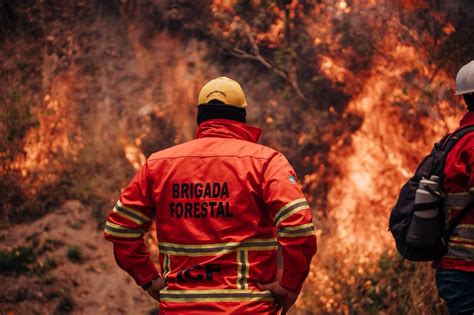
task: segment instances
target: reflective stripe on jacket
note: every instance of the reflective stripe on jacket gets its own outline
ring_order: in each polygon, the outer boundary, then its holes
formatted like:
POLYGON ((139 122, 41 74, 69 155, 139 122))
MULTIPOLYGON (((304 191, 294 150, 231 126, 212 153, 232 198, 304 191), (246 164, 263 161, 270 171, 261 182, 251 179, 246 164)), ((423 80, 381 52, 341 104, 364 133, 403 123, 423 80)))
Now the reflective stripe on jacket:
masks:
POLYGON ((317 250, 311 210, 296 180, 295 172, 281 153, 257 143, 261 130, 238 122, 218 119, 202 123, 198 129, 196 139, 153 154, 120 196, 120 200, 108 217, 105 229, 105 237, 113 243, 118 264, 133 276, 138 284, 143 284, 157 276, 142 239, 152 220, 156 219, 161 275, 168 278, 168 287, 161 292, 160 314, 202 313, 251 314, 275 314, 275 308, 272 296, 269 291, 260 291, 256 284, 274 281, 277 273, 278 243, 282 248, 283 268, 280 284, 289 290, 298 292, 308 273, 311 259, 317 250))
MULTIPOLYGON (((447 196, 445 202, 446 216, 447 224, 471 201, 474 196, 474 133, 469 133, 459 140, 451 151, 447 154, 445 170, 444 187, 447 196)), ((454 269, 474 272, 474 209, 471 209, 454 231, 448 242, 448 252, 444 258, 434 264, 437 267, 448 269, 454 269)), ((474 112, 467 112, 460 123, 460 128, 469 125, 474 125, 474 112)))

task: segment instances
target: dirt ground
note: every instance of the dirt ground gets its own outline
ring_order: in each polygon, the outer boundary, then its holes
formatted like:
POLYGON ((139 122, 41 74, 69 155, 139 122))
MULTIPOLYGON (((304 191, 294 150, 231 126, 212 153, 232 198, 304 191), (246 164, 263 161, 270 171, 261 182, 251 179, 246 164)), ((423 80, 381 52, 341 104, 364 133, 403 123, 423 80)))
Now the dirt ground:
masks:
POLYGON ((15 225, 5 230, 0 230, 0 252, 8 252, 15 256, 8 271, 4 264, 0 273, 0 314, 135 314, 157 314, 157 303, 153 300, 124 272, 115 264, 111 244, 104 240, 102 230, 98 228, 98 223, 92 216, 90 210, 77 201, 68 201, 62 207, 38 220, 27 224, 15 225))

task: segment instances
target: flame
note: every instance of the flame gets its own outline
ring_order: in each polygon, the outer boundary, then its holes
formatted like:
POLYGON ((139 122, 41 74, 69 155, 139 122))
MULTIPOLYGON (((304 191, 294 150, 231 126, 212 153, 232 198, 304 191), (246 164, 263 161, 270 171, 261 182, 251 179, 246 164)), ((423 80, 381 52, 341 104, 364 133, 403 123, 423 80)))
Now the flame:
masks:
MULTIPOLYGON (((448 95, 454 90, 453 79, 431 60, 432 51, 448 37, 434 38, 428 31, 407 25, 407 16, 430 8, 425 0, 386 1, 378 0, 358 0, 316 1, 310 15, 302 15, 307 1, 293 0, 283 8, 281 2, 252 0, 245 3, 269 21, 264 29, 238 15, 237 0, 212 0, 211 5, 212 16, 211 31, 228 46, 244 50, 252 38, 259 47, 274 50, 285 48, 287 31, 292 32, 299 23, 304 23, 315 55, 308 66, 314 65, 322 76, 351 97, 345 109, 328 106, 328 113, 344 110, 342 117, 355 114, 362 118, 361 126, 351 137, 351 145, 329 133, 323 135, 323 142, 331 145, 328 159, 339 172, 330 181, 328 217, 318 223, 319 252, 309 276, 306 288, 310 293, 297 302, 301 310, 317 309, 322 313, 349 313, 354 311, 343 291, 345 287, 353 288, 363 276, 378 271, 377 262, 385 251, 393 253, 392 239, 387 229, 388 214, 402 183, 410 177, 419 159, 428 152, 432 143, 457 125, 461 112, 456 100, 448 95)), ((100 139, 102 131, 108 128, 114 118, 121 119, 110 138, 122 145, 124 156, 137 171, 146 159, 140 148, 142 141, 152 133, 150 116, 172 117, 177 133, 175 144, 192 138, 195 125, 196 97, 200 88, 207 80, 221 75, 222 70, 210 56, 205 40, 185 39, 165 31, 144 35, 143 25, 127 20, 127 39, 131 47, 129 74, 144 84, 138 86, 140 96, 125 103, 134 108, 128 110, 140 125, 130 136, 128 117, 113 117, 110 96, 104 102, 108 108, 95 135, 100 139)), ((22 171, 24 186, 32 195, 41 185, 56 181, 60 172, 67 166, 65 160, 75 159, 83 144, 71 106, 72 86, 79 86, 72 67, 66 74, 54 77, 42 101, 35 109, 39 127, 31 129, 26 138, 26 157, 17 159, 14 164, 22 171)), ((321 175, 329 166, 315 156, 304 156, 305 162, 314 164, 318 171, 304 176, 303 181, 307 187, 318 187, 321 175)), ((270 93, 267 100, 260 94, 258 100, 272 108, 271 115, 262 110, 266 125, 279 124, 278 110, 282 103, 276 95, 270 93)), ((448 35, 457 31, 442 13, 429 11, 429 16, 439 27, 441 34, 448 35)), ((297 134, 297 143, 303 145, 311 140, 310 134, 297 134)), ((319 206, 321 196, 309 196, 308 200, 319 206)), ((147 242, 157 251, 153 232, 147 242)), ((229 73, 238 75, 245 67, 236 67, 229 73)), ((374 284, 370 280, 362 282, 365 289, 374 284)))
POLYGON ((44 96, 42 104, 34 108, 33 111, 38 121, 38 127, 30 129, 26 137, 24 149, 26 154, 20 157, 13 163, 15 168, 19 169, 23 177, 23 187, 29 195, 35 194, 43 185, 55 182, 58 178, 59 173, 67 167, 68 159, 75 159, 82 146, 82 140, 79 133, 76 130, 74 114, 68 109, 68 99, 71 93, 71 88, 74 78, 73 72, 69 72, 55 78, 51 85, 51 93, 44 96))
MULTIPOLYGON (((321 73, 351 97, 344 115, 357 113, 362 119, 362 125, 351 137, 352 145, 348 146, 338 139, 329 139, 332 144, 328 160, 340 170, 341 175, 331 179, 331 186, 328 196, 329 205, 328 218, 324 223, 318 222, 318 226, 327 226, 316 231, 320 246, 318 257, 309 276, 309 294, 318 298, 299 299, 298 306, 303 309, 316 309, 329 313, 350 313, 351 307, 350 302, 344 301, 343 287, 355 286, 359 278, 366 274, 372 274, 378 271, 377 262, 384 251, 393 256, 392 238, 387 229, 389 212, 403 182, 409 178, 421 157, 429 152, 431 145, 443 135, 456 126, 461 114, 460 109, 454 98, 445 96, 454 90, 452 78, 430 61, 432 53, 429 49, 443 43, 443 38, 435 38, 425 30, 420 30, 407 24, 406 16, 428 8, 426 1, 418 0, 392 1, 373 0, 367 1, 318 1, 310 15, 304 18, 317 55, 314 61, 321 73), (354 64, 354 60, 366 63, 361 65, 354 64), (347 44, 350 32, 352 44, 347 44)), ((214 22, 212 28, 232 44, 238 45, 244 23, 234 10, 235 1, 214 0, 211 6, 215 17, 227 17, 214 22)), ((254 34, 258 44, 271 49, 279 48, 284 44, 285 26, 285 11, 274 3, 268 13, 272 25, 263 32, 251 24, 244 32, 254 34)), ((430 12, 430 17, 440 25, 444 35, 456 31, 444 15, 437 12, 430 12)), ((305 175, 303 181, 306 186, 317 187, 320 172, 305 175)), ((299 5, 299 1, 292 1, 290 11, 290 30, 299 5)), ((300 134, 297 140, 300 145, 309 141, 307 134, 300 134)), ((264 122, 271 125, 273 118, 268 116, 264 122)), ((252 0, 252 4, 255 9, 261 2, 252 0)), ((332 113, 337 110, 330 105, 328 111, 332 113)), ((366 281, 364 287, 371 287, 373 283, 366 281)), ((308 196, 317 203, 318 196, 308 196)), ((304 157, 310 162, 312 157, 304 157)))
MULTIPOLYGON (((343 0, 332 5, 324 3, 315 8, 316 19, 309 22, 314 45, 327 47, 328 54, 321 54, 317 61, 322 72, 335 83, 342 83, 346 92, 353 96, 346 111, 358 114, 364 119, 360 129, 352 135, 352 147, 346 148, 337 143, 331 148, 329 159, 337 164, 343 175, 334 179, 329 194, 329 224, 333 227, 330 233, 325 235, 322 230, 318 230, 320 248, 318 261, 309 277, 310 286, 320 301, 298 301, 300 307, 324 309, 328 313, 336 312, 349 313, 350 305, 345 303, 340 288, 344 285, 348 286, 355 285, 357 274, 369 274, 378 271, 377 261, 385 250, 393 255, 392 238, 387 229, 389 212, 395 201, 402 183, 409 178, 421 157, 429 152, 431 145, 448 131, 454 129, 461 115, 456 103, 441 96, 448 88, 454 92, 453 79, 441 70, 437 71, 428 61, 430 52, 424 47, 432 47, 432 39, 422 34, 418 34, 402 24, 399 15, 391 11, 390 16, 383 16, 385 35, 381 40, 373 44, 378 53, 373 56, 370 68, 359 72, 351 70, 345 57, 352 54, 351 48, 341 48, 332 20, 334 16, 326 13, 350 10, 363 15, 362 10, 371 7, 383 7, 383 2, 373 1, 366 3, 355 1, 350 5, 343 0), (393 106, 397 102, 403 102, 415 108, 408 111, 422 130, 407 126, 404 109, 393 106), (407 32, 417 41, 431 44, 413 45, 400 41, 401 32, 407 32), (417 73, 407 92, 403 88, 407 73, 417 73), (427 116, 417 115, 427 101, 437 102, 427 106, 427 116), (431 93, 433 100, 426 97, 427 90, 431 93), (334 267, 334 261, 339 261, 338 266, 334 267)), ((405 10, 414 10, 424 7, 423 1, 406 1, 401 8, 405 10)), ((446 23, 443 29, 446 34, 453 31, 452 24, 446 23)), ((366 19, 375 20, 369 14, 366 19)), ((367 281, 366 286, 373 285, 367 281)))
POLYGON ((232 34, 239 33, 255 35, 255 40, 257 44, 266 46, 271 49, 280 48, 285 44, 285 37, 286 27, 291 32, 294 28, 294 20, 302 17, 302 9, 303 5, 302 1, 294 0, 284 6, 284 10, 279 6, 277 2, 269 2, 264 12, 260 6, 262 4, 257 0, 251 1, 251 6, 256 10, 260 10, 261 14, 265 14, 271 20, 271 24, 268 30, 260 30, 257 25, 247 25, 242 20, 240 16, 235 13, 234 6, 238 0, 213 0, 211 4, 211 9, 216 19, 212 26, 214 31, 224 35, 224 38, 230 39, 232 34))
MULTIPOLYGON (((401 91, 396 88, 396 83, 402 81, 403 74, 416 69, 421 73, 427 76, 431 72, 430 66, 421 61, 427 59, 423 50, 397 44, 391 49, 394 43, 388 36, 382 45, 389 49, 386 56, 375 59, 375 69, 365 81, 363 90, 349 105, 348 109, 361 114, 364 118, 364 122, 359 131, 353 135, 353 151, 351 155, 340 160, 345 176, 339 178, 330 194, 330 201, 332 212, 337 223, 339 237, 349 246, 366 244, 366 251, 379 254, 385 248, 391 239, 388 233, 380 235, 388 221, 388 213, 385 209, 389 209, 399 189, 399 184, 407 179, 414 165, 405 163, 404 159, 408 156, 407 151, 412 150, 412 155, 420 157, 429 150, 429 146, 450 129, 455 127, 455 116, 451 117, 447 126, 439 126, 430 118, 422 118, 422 124, 434 132, 430 136, 428 132, 426 137, 408 144, 401 132, 397 129, 404 124, 392 111, 388 110, 388 101, 401 91), (359 219, 363 218, 354 211, 360 205, 364 205, 362 211, 368 211, 374 217, 370 219, 372 224, 357 233, 353 233, 359 219), (382 208, 372 210, 371 202, 382 208), (387 56, 395 62, 391 63, 386 63, 387 56)), ((415 93, 411 95, 415 103, 421 97, 415 93)), ((336 160, 337 151, 333 151, 336 160)), ((445 74, 439 80, 444 80, 445 74)))
MULTIPOLYGON (((347 78, 351 75, 342 65, 338 64, 335 60, 328 56, 322 56, 320 60, 320 71, 327 77, 333 81, 338 82, 348 81, 347 80, 347 78)), ((315 43, 319 43, 317 38, 315 43)))
POLYGON ((140 144, 140 140, 138 137, 133 144, 128 142, 124 139, 121 140, 123 146, 126 159, 128 160, 135 170, 137 172, 146 161, 146 158, 139 146, 140 144))

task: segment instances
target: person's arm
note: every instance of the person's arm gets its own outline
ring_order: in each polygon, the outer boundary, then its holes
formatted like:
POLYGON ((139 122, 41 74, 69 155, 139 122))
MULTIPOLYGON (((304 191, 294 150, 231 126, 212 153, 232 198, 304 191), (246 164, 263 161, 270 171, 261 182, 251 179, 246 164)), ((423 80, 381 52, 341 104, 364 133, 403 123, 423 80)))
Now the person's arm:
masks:
POLYGON ((278 232, 278 240, 282 248, 283 264, 283 270, 279 285, 285 289, 298 294, 304 281, 308 274, 311 260, 316 252, 316 239, 312 219, 312 212, 300 187, 296 180, 296 174, 286 159, 282 154, 277 154, 270 159, 264 171, 263 178, 263 196, 265 203, 269 206, 273 220, 278 232))
POLYGON ((150 229, 152 221, 155 215, 155 207, 150 194, 149 179, 147 176, 148 168, 146 163, 138 172, 129 184, 121 194, 119 199, 112 211, 108 215, 104 231, 104 235, 106 240, 113 242, 114 255, 118 266, 127 272, 135 281, 138 285, 142 286, 149 283, 160 276, 150 257, 150 254, 143 239, 144 234, 150 229))

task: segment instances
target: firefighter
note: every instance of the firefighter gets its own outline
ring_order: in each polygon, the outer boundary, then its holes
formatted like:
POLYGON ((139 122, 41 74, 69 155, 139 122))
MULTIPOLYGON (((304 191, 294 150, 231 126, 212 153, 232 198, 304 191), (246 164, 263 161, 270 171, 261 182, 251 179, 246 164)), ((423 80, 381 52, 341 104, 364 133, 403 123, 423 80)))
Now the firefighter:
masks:
MULTIPOLYGON (((471 209, 456 227, 448 242, 448 253, 439 261, 433 264, 437 268, 436 281, 440 296, 447 302, 450 314, 474 314, 474 209, 471 209)), ((460 139, 446 157, 445 174, 443 185, 449 201, 446 216, 448 224, 473 198, 474 194, 474 133, 469 133, 460 139)), ((460 127, 474 125, 474 60, 460 68, 456 78, 456 95, 462 95, 467 106, 468 111, 460 121, 460 127)))
POLYGON ((309 270, 311 260, 316 251, 316 241, 310 208, 297 181, 295 172, 282 154, 257 142, 262 130, 246 124, 246 98, 239 83, 226 77, 221 77, 206 83, 198 95, 196 139, 152 154, 121 194, 115 206, 108 216, 105 228, 105 238, 112 242, 117 264, 132 276, 138 284, 159 302, 160 314, 214 314, 276 314, 280 308, 285 314, 296 300, 309 270), (156 221, 160 267, 158 272, 151 260, 142 236, 150 229, 152 221, 156 221), (282 266, 281 276, 277 278, 278 245, 281 249, 282 266))

